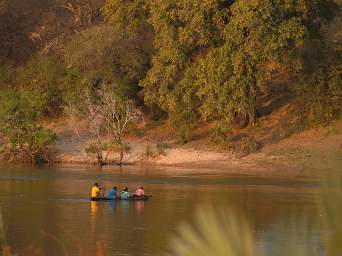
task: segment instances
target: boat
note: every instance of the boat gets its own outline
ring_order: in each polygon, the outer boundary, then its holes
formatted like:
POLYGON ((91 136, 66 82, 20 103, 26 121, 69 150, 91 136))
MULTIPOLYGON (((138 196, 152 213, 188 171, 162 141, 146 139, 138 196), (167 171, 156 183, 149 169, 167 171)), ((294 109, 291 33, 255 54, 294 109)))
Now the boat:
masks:
POLYGON ((122 201, 120 200, 127 201, 145 201, 149 199, 149 198, 153 196, 149 195, 139 196, 133 196, 135 195, 131 196, 125 199, 118 197, 112 199, 110 198, 105 197, 99 198, 91 198, 91 201, 117 201, 115 200, 122 201))

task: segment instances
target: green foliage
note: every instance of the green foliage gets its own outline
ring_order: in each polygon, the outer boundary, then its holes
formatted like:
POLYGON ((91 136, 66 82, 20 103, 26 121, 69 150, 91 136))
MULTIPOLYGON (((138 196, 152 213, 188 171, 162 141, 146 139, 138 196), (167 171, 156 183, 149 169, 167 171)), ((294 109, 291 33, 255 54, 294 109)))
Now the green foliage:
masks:
POLYGON ((92 84, 90 81, 92 80, 87 77, 83 77, 81 73, 78 70, 74 69, 68 69, 63 77, 62 77, 60 86, 63 102, 67 104, 71 103, 75 105, 79 105, 82 101, 84 98, 84 90, 90 90, 92 84))
MULTIPOLYGON (((51 130, 43 128, 38 124, 37 119, 38 113, 31 108, 25 97, 21 97, 12 89, 5 89, 0 92, 0 100, 2 107, 0 111, 0 133, 8 142, 13 153, 17 155, 22 155, 23 158, 31 162, 39 161, 48 151, 50 146, 53 145, 56 139, 56 135, 51 130)), ((48 158, 43 160, 49 160, 48 158)))
POLYGON ((146 145, 144 155, 147 159, 150 158, 154 158, 160 156, 160 155, 165 156, 166 156, 166 151, 169 147, 169 145, 165 143, 157 143, 155 147, 149 144, 146 145))
POLYGON ((145 148, 145 152, 144 154, 146 158, 151 158, 155 157, 155 153, 151 145, 149 143, 148 146, 147 144, 145 148))
MULTIPOLYGON (((292 87, 294 93, 297 97, 300 116, 305 126, 321 124, 326 124, 335 119, 341 114, 342 104, 342 64, 341 66, 342 50, 341 44, 342 38, 342 34, 339 28, 342 22, 339 14, 331 23, 324 23, 324 28, 319 34, 316 30, 316 37, 307 43, 305 49, 302 53, 303 62, 301 71, 296 82, 292 87)), ((335 12, 321 3, 320 7, 316 11, 333 14, 335 12)), ((336 10, 341 7, 336 6, 336 10)), ((335 16, 331 14, 331 19, 335 16)))
POLYGON ((342 57, 342 53, 333 52, 330 54, 336 54, 336 59, 333 59, 331 63, 324 62, 319 64, 315 69, 310 69, 305 73, 303 74, 294 88, 294 90, 298 97, 298 108, 300 108, 299 112, 304 120, 306 126, 313 124, 326 124, 340 116, 342 107, 342 67, 340 60, 342 57))
POLYGON ((10 84, 13 79, 12 77, 13 75, 12 67, 7 64, 4 64, 0 62, 0 86, 2 86, 10 84))
POLYGON ((58 63, 47 57, 41 54, 37 54, 24 66, 17 70, 17 77, 15 82, 20 90, 21 96, 25 98, 30 102, 30 106, 41 116, 48 116, 57 113, 61 110, 62 103, 62 95, 59 86, 60 80, 64 73, 63 68, 58 63))
POLYGON ((177 134, 176 132, 178 142, 182 144, 188 143, 191 139, 192 138, 191 129, 187 124, 183 124, 180 126, 176 126, 177 132, 177 134))
POLYGON ((228 125, 224 123, 220 122, 218 123, 217 123, 215 127, 210 130, 209 136, 211 141, 215 143, 224 147, 226 146, 226 144, 230 142, 231 138, 231 130, 230 130, 228 125))
MULTIPOLYGON (((115 152, 119 152, 120 150, 120 145, 116 142, 114 141, 110 143, 105 143, 101 144, 101 150, 104 151, 115 152)), ((85 150, 86 153, 92 155, 97 154, 98 146, 96 143, 92 143, 86 147, 85 150)), ((130 148, 131 147, 127 144, 124 144, 122 145, 124 153, 125 152, 129 152, 130 148)))
MULTIPOLYGON (((104 143, 102 146, 102 150, 106 151, 110 150, 109 151, 119 152, 121 150, 121 146, 115 141, 113 141, 109 143, 104 143)), ((122 147, 124 152, 129 152, 130 148, 131 147, 127 144, 123 144, 122 147)))
POLYGON ((239 143, 240 150, 244 153, 248 154, 257 152, 261 147, 261 144, 252 137, 248 136, 244 137, 242 137, 239 143))
POLYGON ((68 67, 81 71, 78 73, 82 76, 83 83, 90 83, 94 88, 99 87, 102 82, 109 82, 117 84, 116 93, 124 97, 135 99, 139 90, 138 81, 143 77, 147 70, 149 58, 145 45, 139 40, 138 35, 126 33, 120 28, 103 25, 101 26, 96 26, 84 31, 72 39, 68 44, 65 51, 65 56, 68 67))
POLYGON ((97 145, 93 143, 92 143, 85 148, 85 152, 90 155, 97 154, 97 145))
POLYGON ((125 0, 107 0, 102 10, 103 13, 106 19, 109 23, 117 25, 119 24, 124 27, 128 27, 131 29, 136 29, 143 24, 147 20, 148 16, 148 6, 146 0, 137 0, 133 1, 125 0))
MULTIPOLYGON (((323 0, 301 4, 296 2, 266 1, 233 1, 228 3, 224 1, 169 1, 168 0, 148 3, 149 21, 155 30, 154 44, 158 50, 152 59, 152 66, 146 77, 141 83, 144 88, 145 101, 149 104, 157 104, 171 115, 180 109, 174 106, 181 106, 193 112, 200 114, 203 119, 234 121, 236 115, 242 115, 250 123, 254 123, 257 117, 256 112, 258 105, 258 92, 263 90, 271 78, 272 73, 286 69, 290 71, 295 76, 301 67, 301 61, 300 54, 305 44, 318 36, 320 29, 320 24, 325 22, 329 16, 333 2, 323 0)), ((122 6, 127 2, 121 2, 122 6)))
MULTIPOLYGON (((138 0, 78 1, 69 3, 73 7, 79 7, 79 16, 71 11, 68 15, 58 13, 52 8, 61 4, 55 1, 27 1, 23 4, 17 0, 3 0, 0 5, 3 21, 0 25, 0 85, 14 85, 40 118, 58 114, 65 103, 81 104, 84 89, 93 92, 104 84, 114 85, 115 92, 119 97, 134 100, 137 105, 143 105, 142 98, 145 102, 144 110, 151 115, 153 120, 169 119, 177 129, 178 140, 183 144, 191 140, 195 122, 201 120, 224 123, 228 126, 242 128, 256 123, 261 100, 276 74, 287 74, 286 82, 303 107, 302 115, 307 125, 326 123, 341 115, 342 103, 341 31, 342 19, 336 14, 342 1, 322 0, 309 1, 239 0, 228 1, 224 0, 162 0, 156 1, 138 0), (96 14, 100 8, 106 23, 96 14), (43 18, 39 15, 43 10, 45 14, 43 18)), ((218 130, 211 133, 214 140, 222 144, 224 137, 218 130)))
POLYGON ((305 129, 305 125, 306 119, 304 119, 303 114, 304 113, 300 112, 295 114, 299 117, 297 121, 291 123, 287 120, 281 120, 280 123, 281 129, 283 130, 285 138, 286 137, 288 137, 298 132, 300 132, 304 130, 305 129))
POLYGON ((166 143, 157 143, 156 146, 157 153, 158 155, 162 155, 164 156, 166 155, 166 151, 169 147, 170 146, 166 143))
POLYGON ((195 126, 195 120, 196 120, 193 112, 186 109, 183 109, 179 106, 177 106, 178 111, 176 112, 172 112, 170 115, 170 119, 172 123, 176 130, 176 134, 178 142, 184 144, 189 142, 192 138, 193 134, 193 130, 195 126))

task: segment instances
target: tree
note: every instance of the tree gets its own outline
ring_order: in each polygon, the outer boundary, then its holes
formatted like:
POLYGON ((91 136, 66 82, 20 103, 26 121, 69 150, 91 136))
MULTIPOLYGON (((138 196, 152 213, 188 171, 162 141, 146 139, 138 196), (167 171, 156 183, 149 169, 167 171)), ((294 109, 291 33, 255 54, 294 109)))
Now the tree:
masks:
POLYGON ((20 91, 21 96, 27 98, 32 108, 38 113, 39 117, 45 117, 54 115, 60 113, 62 106, 62 96, 61 89, 59 84, 64 73, 64 69, 61 64, 60 64, 51 57, 48 57, 39 52, 29 60, 24 67, 17 68, 16 73, 16 77, 13 82, 20 91))
POLYGON ((14 62, 17 64, 22 64, 35 52, 36 48, 35 43, 30 38, 30 34, 34 31, 45 11, 53 5, 53 0, 2 0, 0 3, 0 13, 1 17, 0 30, 0 62, 5 62, 9 61, 14 62))
POLYGON ((94 146, 97 158, 98 164, 102 166, 107 164, 107 159, 113 140, 119 148, 119 158, 117 163, 121 166, 124 154, 124 148, 123 137, 130 124, 140 122, 142 119, 142 114, 134 105, 132 100, 126 100, 117 96, 109 86, 102 85, 101 89, 96 89, 94 94, 92 96, 89 91, 85 91, 84 97, 84 101, 78 106, 70 102, 65 111, 72 117, 84 121, 87 123, 86 134, 96 141, 94 146))
POLYGON ((120 166, 122 163, 124 151, 123 137, 130 124, 140 122, 142 121, 142 114, 134 105, 133 100, 124 100, 116 96, 112 92, 104 90, 99 92, 101 97, 102 105, 102 111, 100 112, 109 132, 119 146, 120 150, 119 163, 120 166))
POLYGON ((91 138, 95 142, 89 147, 88 152, 95 151, 97 161, 100 166, 107 164, 107 159, 110 151, 107 149, 105 156, 103 150, 105 144, 110 145, 110 135, 109 130, 105 124, 101 114, 102 109, 100 105, 95 100, 91 95, 88 90, 84 90, 82 97, 83 101, 76 105, 75 102, 69 102, 65 107, 66 114, 72 118, 76 122, 81 120, 85 121, 86 125, 85 130, 81 131, 75 126, 75 132, 80 138, 83 133, 86 136, 91 138), (103 130, 106 134, 105 139, 103 139, 103 130))
POLYGON ((306 43, 313 39, 315 35, 319 34, 321 24, 325 22, 332 11, 333 3, 329 0, 296 2, 265 1, 164 1, 151 3, 151 22, 156 34, 154 42, 158 51, 153 59, 153 65, 142 84, 145 94, 146 103, 156 103, 169 112, 178 112, 177 105, 182 109, 187 108, 195 113, 198 108, 203 119, 232 121, 238 115, 243 116, 247 124, 255 124, 257 116, 257 101, 259 93, 271 78, 273 73, 286 69, 293 74, 297 74, 301 67, 301 53, 306 43))
POLYGON ((21 157, 22 159, 31 163, 35 163, 41 161, 50 161, 49 154, 53 149, 53 145, 56 139, 56 136, 53 131, 44 128, 37 123, 37 113, 31 108, 29 106, 27 101, 19 95, 12 89, 5 89, 0 92, 0 101, 2 107, 0 111, 0 133, 10 147, 8 148, 14 157, 21 157))
POLYGON ((72 16, 74 20, 75 24, 77 24, 81 27, 89 27, 92 25, 97 14, 96 9, 94 2, 95 1, 89 0, 58 0, 59 4, 58 6, 64 9, 69 12, 72 16))
POLYGON ((105 4, 102 9, 103 14, 107 21, 111 24, 118 25, 122 27, 127 28, 132 31, 138 29, 142 27, 149 26, 148 22, 149 12, 149 4, 148 6, 149 1, 145 0, 127 1, 129 0, 108 0, 105 4))
POLYGON ((127 33, 120 28, 105 25, 95 26, 82 32, 73 38, 67 45, 65 52, 65 57, 67 65, 70 69, 75 69, 80 71, 84 78, 94 79, 94 87, 98 86, 101 82, 110 82, 118 84, 115 89, 117 94, 132 99, 137 99, 140 88, 138 85, 139 81, 143 78, 146 73, 149 66, 149 54, 150 50, 142 38, 135 34, 127 33))
MULTIPOLYGON (((152 60, 152 65, 146 77, 140 82, 144 89, 145 102, 150 105, 158 105, 172 117, 184 111, 207 120, 232 123, 241 118, 245 124, 254 125, 257 119, 258 98, 274 74, 285 70, 291 74, 289 80, 298 78, 305 60, 302 56, 305 48, 322 35, 322 28, 334 14, 336 6, 332 0, 304 1, 263 1, 259 0, 247 1, 238 0, 228 1, 220 0, 188 1, 172 0, 150 1, 125 1, 109 0, 104 7, 105 18, 112 24, 135 29, 149 22, 154 31, 153 37, 155 50, 152 60)), ((190 115, 182 114, 185 118, 190 115)))
MULTIPOLYGON (((313 31, 309 41, 308 39, 304 48, 301 54, 301 71, 298 75, 291 88, 293 92, 296 96, 298 109, 298 120, 303 127, 315 124, 326 124, 340 116, 342 107, 342 67, 341 63, 342 53, 342 35, 340 27, 342 23, 341 15, 333 16, 334 12, 323 6, 319 9, 330 15, 330 22, 321 23, 320 30, 313 31)), ((337 1, 338 5, 335 9, 335 12, 341 12, 342 3, 337 1)))

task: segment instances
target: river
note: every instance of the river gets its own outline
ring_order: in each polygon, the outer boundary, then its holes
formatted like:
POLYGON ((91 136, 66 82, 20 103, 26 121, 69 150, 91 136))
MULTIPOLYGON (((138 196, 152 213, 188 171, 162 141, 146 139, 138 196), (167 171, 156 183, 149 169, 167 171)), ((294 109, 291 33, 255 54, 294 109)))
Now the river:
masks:
MULTIPOLYGON (((212 170, 184 170, 172 168, 162 168, 158 169, 137 167, 115 168, 103 168, 73 167, 0 167, 0 207, 3 224, 4 241, 19 255, 115 255, 160 255, 168 249, 170 237, 174 236, 180 223, 192 220, 195 211, 199 206, 210 205, 217 207, 225 206, 247 217, 259 244, 272 252, 275 236, 279 246, 289 240, 298 227, 292 221, 301 218, 310 219, 316 216, 316 201, 319 184, 315 179, 302 177, 282 177, 272 178, 223 174, 212 170), (89 202, 91 185, 96 181, 108 188, 115 184, 121 189, 126 185, 132 190, 140 185, 144 185, 146 193, 154 196, 145 202, 89 202)), ((299 245, 314 242, 319 246, 322 232, 327 232, 313 225, 305 239, 297 241, 299 245)))

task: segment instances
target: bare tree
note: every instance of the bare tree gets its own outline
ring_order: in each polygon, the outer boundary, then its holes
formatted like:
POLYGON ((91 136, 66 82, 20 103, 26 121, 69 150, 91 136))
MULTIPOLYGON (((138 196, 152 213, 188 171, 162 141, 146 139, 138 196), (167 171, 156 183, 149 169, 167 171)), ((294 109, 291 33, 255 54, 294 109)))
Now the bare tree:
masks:
POLYGON ((83 136, 85 136, 96 142, 90 145, 90 148, 95 151, 97 162, 101 166, 106 164, 109 153, 107 149, 105 156, 103 150, 105 142, 103 138, 103 133, 106 132, 107 144, 109 141, 109 136, 108 129, 104 129, 105 122, 102 118, 101 110, 100 105, 95 104, 90 95, 89 91, 85 91, 83 96, 83 101, 78 104, 76 104, 69 102, 65 107, 65 111, 68 116, 73 120, 75 124, 83 120, 86 125, 85 129, 81 130, 76 126, 73 127, 76 134, 80 139, 83 136))
POLYGON ((100 112, 104 121, 105 121, 108 132, 115 141, 119 146, 119 152, 120 154, 118 164, 121 165, 123 160, 124 150, 123 136, 127 128, 130 123, 137 123, 143 120, 143 116, 140 110, 136 108, 131 100, 124 100, 120 99, 111 93, 111 92, 104 90, 99 91, 102 102, 102 111, 100 112))
MULTIPOLYGON (((142 113, 134 105, 132 101, 128 100, 123 100, 117 97, 111 90, 107 90, 107 86, 103 86, 100 90, 96 90, 93 100, 88 90, 84 94, 83 101, 78 105, 70 103, 66 107, 66 113, 72 118, 85 121, 87 128, 85 132, 87 136, 97 142, 94 145, 98 164, 102 166, 107 164, 108 156, 111 150, 110 144, 113 140, 118 145, 119 151, 119 157, 117 164, 121 165, 124 154, 124 149, 123 136, 130 123, 137 123, 143 120, 142 113), (106 150, 103 149, 106 144, 106 150)), ((75 128, 76 133, 80 136, 81 132, 75 128)))
POLYGON ((88 27, 92 25, 96 13, 95 11, 95 7, 91 0, 62 0, 61 3, 60 7, 63 8, 69 12, 72 16, 74 20, 75 24, 79 24, 82 27, 88 27))

